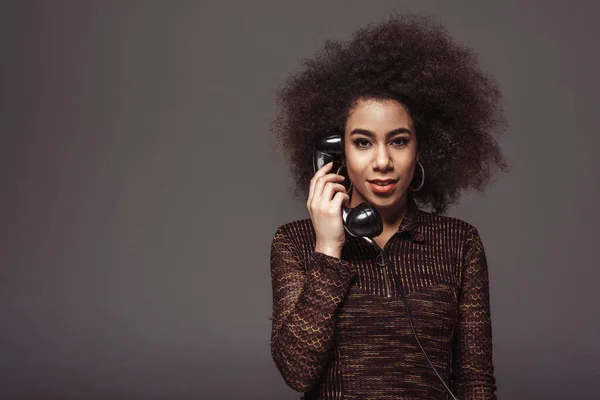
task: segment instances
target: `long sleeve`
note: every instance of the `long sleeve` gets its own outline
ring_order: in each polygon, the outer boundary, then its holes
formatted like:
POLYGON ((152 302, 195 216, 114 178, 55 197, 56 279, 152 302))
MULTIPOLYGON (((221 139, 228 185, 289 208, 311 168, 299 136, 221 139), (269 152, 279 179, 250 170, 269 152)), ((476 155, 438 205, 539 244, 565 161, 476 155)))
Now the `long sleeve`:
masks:
POLYGON ((357 272, 357 268, 349 262, 321 253, 313 251, 307 262, 283 228, 279 227, 273 238, 270 257, 273 300, 273 311, 271 341, 271 354, 277 367, 287 384, 295 390, 306 392, 315 384, 327 364, 334 335, 336 320, 336 311, 342 302, 353 279, 357 272))
POLYGON ((489 295, 489 284, 487 263, 483 244, 476 228, 472 226, 466 238, 463 250, 462 281, 459 297, 459 311, 453 346, 452 381, 454 394, 461 400, 496 400, 496 389, 492 356, 492 334, 489 295))

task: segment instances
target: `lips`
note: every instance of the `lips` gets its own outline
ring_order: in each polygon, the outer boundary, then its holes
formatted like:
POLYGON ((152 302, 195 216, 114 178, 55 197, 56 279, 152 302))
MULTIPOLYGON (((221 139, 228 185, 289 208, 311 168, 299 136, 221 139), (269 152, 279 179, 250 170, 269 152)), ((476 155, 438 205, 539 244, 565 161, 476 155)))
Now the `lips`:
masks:
POLYGON ((368 181, 371 188, 374 193, 383 194, 389 193, 393 191, 395 187, 395 185, 398 180, 390 179, 386 179, 388 180, 372 180, 368 181))
POLYGON ((377 179, 379 180, 369 180, 370 183, 372 183, 383 186, 394 183, 398 180, 396 179, 391 179, 381 180, 377 179))

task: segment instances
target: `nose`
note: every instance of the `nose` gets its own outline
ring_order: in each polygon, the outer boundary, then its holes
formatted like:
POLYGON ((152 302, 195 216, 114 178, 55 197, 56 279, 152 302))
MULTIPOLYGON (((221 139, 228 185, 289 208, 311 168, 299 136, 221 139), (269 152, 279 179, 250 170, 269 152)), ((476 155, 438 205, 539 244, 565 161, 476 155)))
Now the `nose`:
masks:
POLYGON ((374 167, 380 170, 386 170, 392 166, 392 161, 390 155, 386 146, 379 146, 376 151, 374 167))

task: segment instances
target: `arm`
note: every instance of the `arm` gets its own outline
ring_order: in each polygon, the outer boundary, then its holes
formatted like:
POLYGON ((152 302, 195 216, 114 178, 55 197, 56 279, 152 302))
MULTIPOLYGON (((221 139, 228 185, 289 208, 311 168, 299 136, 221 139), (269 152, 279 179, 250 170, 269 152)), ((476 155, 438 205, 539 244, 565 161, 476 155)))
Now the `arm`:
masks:
POLYGON ((271 250, 271 275, 273 294, 273 314, 271 340, 271 353, 277 367, 287 384, 293 389, 306 392, 316 383, 329 359, 329 351, 333 342, 336 309, 341 304, 357 270, 354 265, 338 258, 318 252, 313 252, 306 266, 302 257, 284 230, 280 227, 274 235, 271 250))
POLYGON ((455 332, 453 348, 452 377, 453 391, 460 400, 496 400, 495 390, 496 390, 492 357, 492 341, 491 318, 489 302, 489 284, 487 263, 483 245, 476 228, 472 227, 467 236, 463 251, 463 259, 461 283, 461 289, 459 295, 459 303, 458 320, 455 332))

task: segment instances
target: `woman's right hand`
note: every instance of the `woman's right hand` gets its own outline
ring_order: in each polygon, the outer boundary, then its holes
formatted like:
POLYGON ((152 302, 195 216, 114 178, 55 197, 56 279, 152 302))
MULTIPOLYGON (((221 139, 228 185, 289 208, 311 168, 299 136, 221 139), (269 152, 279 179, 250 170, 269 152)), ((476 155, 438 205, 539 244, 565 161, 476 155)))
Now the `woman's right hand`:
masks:
POLYGON ((345 234, 342 217, 341 208, 349 203, 349 196, 346 192, 345 188, 341 183, 346 177, 333 173, 327 173, 332 167, 332 161, 319 169, 311 179, 307 206, 316 235, 316 242, 315 251, 323 253, 340 259, 342 248, 345 242, 345 234))

